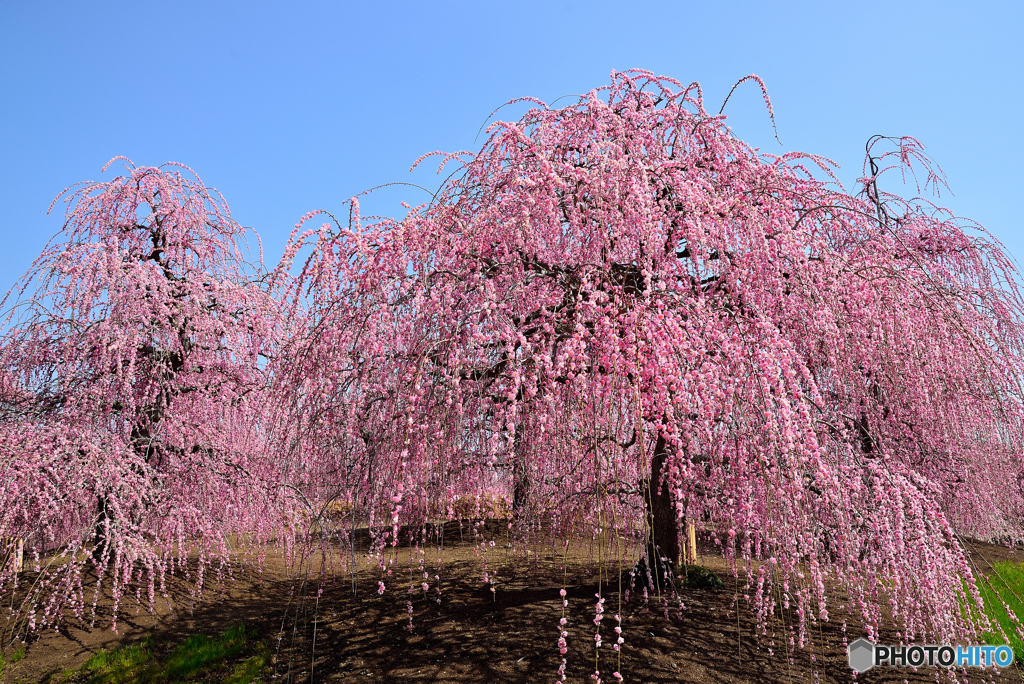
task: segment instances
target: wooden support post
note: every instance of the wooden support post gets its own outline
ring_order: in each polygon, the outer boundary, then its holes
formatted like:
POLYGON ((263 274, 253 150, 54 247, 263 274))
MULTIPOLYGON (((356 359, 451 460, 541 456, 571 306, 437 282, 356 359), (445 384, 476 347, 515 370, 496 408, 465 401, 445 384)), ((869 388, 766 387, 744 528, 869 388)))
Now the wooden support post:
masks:
POLYGON ((692 565, 696 564, 697 560, 697 551, 695 530, 695 526, 694 522, 688 520, 686 525, 687 537, 687 544, 686 563, 692 565))
POLYGON ((24 543, 22 538, 5 537, 0 540, 0 569, 5 569, 9 564, 13 565, 13 572, 20 573, 23 569, 24 543))

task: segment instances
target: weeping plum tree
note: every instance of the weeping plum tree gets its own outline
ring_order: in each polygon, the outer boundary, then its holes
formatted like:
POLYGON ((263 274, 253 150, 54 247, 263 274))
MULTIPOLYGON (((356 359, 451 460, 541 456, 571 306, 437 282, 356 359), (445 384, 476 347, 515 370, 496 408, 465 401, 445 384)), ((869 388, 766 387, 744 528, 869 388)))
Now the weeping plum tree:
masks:
POLYGON ((953 639, 977 628, 959 606, 980 600, 957 535, 1016 540, 1021 537, 1022 305, 1014 266, 993 238, 925 201, 885 193, 884 170, 924 173, 925 188, 941 182, 915 139, 872 139, 860 192, 849 194, 835 180, 829 160, 805 154, 765 155, 734 138, 721 116, 707 112, 700 88, 637 71, 614 74, 611 83, 558 110, 539 103, 516 122, 495 122, 481 151, 443 156, 459 167, 431 202, 398 219, 363 224, 354 201, 351 222, 293 234, 280 271, 287 270, 303 247, 314 246, 291 287, 291 302, 310 328, 277 377, 297 388, 293 442, 303 440, 309 488, 324 487, 344 468, 352 493, 395 540, 400 525, 451 513, 457 493, 503 491, 564 536, 581 527, 638 533, 651 582, 663 581, 679 560, 679 532, 685 519, 704 521, 737 564, 746 564, 753 611, 763 621, 782 603, 798 612, 802 645, 808 622, 829 616, 828 580, 850 592, 849 606, 874 634, 887 603, 906 638, 953 639))
MULTIPOLYGON (((62 549, 70 560, 40 581, 27 603, 30 620, 44 624, 60 619, 67 604, 82 615, 81 575, 90 556, 78 551, 88 547, 101 579, 109 566, 115 603, 136 572, 148 572, 150 597, 177 555, 199 548, 201 569, 212 555, 228 556, 227 534, 257 532, 271 522, 261 515, 258 483, 267 470, 261 459, 261 413, 265 406, 265 356, 272 351, 278 324, 275 302, 259 279, 259 265, 247 262, 244 229, 231 220, 224 200, 173 168, 128 167, 128 175, 65 192, 68 206, 65 226, 3 303, 10 308, 0 346, 0 473, 0 529, 4 535, 23 537, 37 553, 62 549)), ((0 576, 0 588, 13 578, 0 576)))
MULTIPOLYGON (((849 194, 835 181, 830 161, 803 154, 765 155, 743 143, 704 104, 700 89, 640 71, 621 74, 568 107, 553 109, 539 102, 516 122, 495 122, 480 152, 442 156, 458 168, 431 201, 398 220, 363 221, 353 200, 350 221, 294 233, 279 267, 264 280, 241 252, 244 231, 232 221, 222 200, 175 170, 132 168, 127 176, 72 192, 65 227, 13 292, 0 351, 0 535, 25 537, 32 552, 62 549, 67 560, 42 576, 27 604, 32 624, 52 624, 70 607, 83 614, 82 575, 88 563, 111 575, 115 597, 146 571, 151 606, 158 579, 192 549, 230 559, 226 535, 274 533, 298 500, 318 517, 340 498, 369 523, 382 566, 381 593, 392 576, 381 552, 406 527, 458 516, 467 495, 509 496, 520 532, 532 527, 568 543, 582 530, 634 541, 640 591, 668 589, 685 520, 700 520, 747 575, 751 607, 763 626, 780 606, 796 610, 801 646, 810 623, 830 616, 829 582, 849 594, 847 605, 875 636, 886 607, 905 639, 947 643, 974 635, 980 615, 961 606, 981 603, 958 534, 1012 541, 1021 539, 1022 339, 1024 314, 1016 270, 994 239, 924 200, 886 194, 886 169, 925 173, 925 188, 941 182, 915 139, 871 139, 860 190, 849 194)), ((603 597, 593 620, 600 632, 603 597)))

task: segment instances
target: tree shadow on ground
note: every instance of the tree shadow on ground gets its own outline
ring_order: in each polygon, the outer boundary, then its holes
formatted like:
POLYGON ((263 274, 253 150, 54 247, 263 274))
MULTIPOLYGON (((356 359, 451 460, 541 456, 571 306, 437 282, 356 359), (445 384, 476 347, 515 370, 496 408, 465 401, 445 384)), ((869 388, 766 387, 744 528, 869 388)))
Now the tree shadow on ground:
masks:
MULTIPOLYGON (((612 584, 600 583, 594 565, 583 558, 572 559, 564 569, 555 555, 491 550, 489 558, 481 558, 469 540, 452 543, 440 553, 440 572, 429 553, 425 564, 395 562, 383 596, 377 592, 380 569, 364 566, 357 574, 354 595, 351 574, 333 573, 322 583, 317 572, 302 573, 280 561, 268 561, 263 572, 237 571, 234 582, 219 586, 214 577, 203 600, 192 603, 192 585, 178 578, 169 583, 169 602, 156 614, 126 609, 119 619, 119 633, 73 625, 35 639, 26 658, 4 678, 43 681, 66 666, 75 666, 96 651, 151 633, 154 643, 173 644, 200 630, 215 635, 242 621, 253 627, 274 655, 266 680, 285 682, 446 682, 459 684, 556 680, 560 659, 557 643, 562 607, 560 589, 566 589, 568 645, 566 681, 587 682, 597 667, 604 682, 613 682, 616 669, 630 682, 762 683, 815 681, 826 682, 934 682, 935 669, 876 668, 853 679, 848 665, 840 621, 812 625, 808 648, 788 653, 791 619, 779 614, 767 634, 756 637, 746 604, 735 607, 736 583, 725 562, 705 547, 701 561, 723 580, 725 589, 683 589, 673 599, 633 597, 627 605, 618 604, 618 573, 607 567, 602 576, 615 578, 612 584), (600 650, 594 648, 596 593, 606 597, 600 650), (620 655, 613 651, 615 614, 621 614, 624 642, 620 655), (484 560, 492 579, 497 572, 494 593, 483 579, 484 560)), ((1020 681, 1016 669, 994 674, 971 671, 969 681, 1020 681)), ((97 625, 109 618, 110 605, 98 604, 97 625)), ((846 633, 852 642, 862 631, 851 624, 846 633)), ((896 641, 891 628, 881 638, 896 641)))

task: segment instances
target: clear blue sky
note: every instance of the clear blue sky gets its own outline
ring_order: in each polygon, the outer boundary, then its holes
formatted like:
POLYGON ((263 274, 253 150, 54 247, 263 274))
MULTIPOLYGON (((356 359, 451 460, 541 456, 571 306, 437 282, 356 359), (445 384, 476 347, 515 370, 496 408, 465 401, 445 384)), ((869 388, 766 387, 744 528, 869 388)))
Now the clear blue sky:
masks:
MULTIPOLYGON (((1024 185, 1024 3, 874 2, 583 2, 569 0, 529 3, 248 2, 0 0, 0 293, 15 281, 61 224, 61 214, 44 214, 58 191, 80 180, 103 178, 99 170, 109 158, 125 154, 140 166, 182 161, 225 195, 237 220, 262 234, 269 262, 275 262, 296 219, 311 209, 340 210, 349 196, 389 180, 437 184, 431 172, 409 174, 410 163, 428 150, 477 149, 473 139, 489 112, 511 98, 528 95, 549 101, 605 84, 612 69, 645 68, 686 82, 700 80, 709 103, 719 103, 736 80, 752 71, 765 79, 775 107, 782 148, 775 144, 757 87, 744 87, 725 110, 737 135, 768 151, 799 150, 829 156, 842 165, 840 177, 849 188, 860 174, 865 140, 874 133, 917 136, 946 172, 955 196, 942 199, 959 214, 982 223, 1024 262, 1024 219, 1020 208, 1024 185)), ((376 194, 368 209, 398 215, 398 201, 422 202, 417 190, 403 189, 376 194)))

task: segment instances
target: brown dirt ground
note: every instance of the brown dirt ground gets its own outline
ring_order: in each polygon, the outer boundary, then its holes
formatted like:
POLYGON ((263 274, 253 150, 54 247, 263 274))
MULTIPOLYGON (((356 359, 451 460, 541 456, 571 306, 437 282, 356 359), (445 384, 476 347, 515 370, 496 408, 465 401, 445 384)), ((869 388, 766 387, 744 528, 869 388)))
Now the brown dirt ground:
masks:
MULTIPOLYGON (((407 589, 423 581, 421 572, 411 582, 409 568, 410 549, 397 548, 396 570, 383 597, 375 591, 380 572, 366 561, 356 575, 356 592, 353 596, 351 573, 331 573, 317 602, 318 579, 302 583, 301 574, 278 559, 269 559, 262 576, 251 570, 238 570, 235 582, 210 590, 190 612, 189 584, 174 579, 170 605, 161 605, 153 615, 128 600, 121 615, 117 634, 109 630, 109 604, 100 603, 100 625, 106 616, 106 629, 69 622, 59 630, 30 636, 25 659, 6 668, 1 682, 46 682, 66 668, 77 669, 95 652, 149 635, 165 648, 196 630, 214 634, 242 620, 255 627, 274 651, 274 671, 266 682, 437 682, 453 684, 554 681, 560 660, 556 644, 561 605, 559 590, 565 586, 569 603, 569 645, 567 682, 589 682, 594 669, 593 622, 599 568, 586 544, 570 555, 566 571, 551 547, 506 548, 500 525, 491 524, 486 535, 498 541, 485 552, 489 570, 499 575, 493 595, 483 581, 478 548, 468 541, 447 542, 441 554, 442 602, 433 600, 438 552, 427 548, 423 562, 430 575, 431 597, 407 589), (412 630, 408 626, 407 601, 413 599, 412 630)), ((755 638, 749 612, 733 605, 735 582, 727 564, 710 544, 702 544, 699 562, 715 571, 727 585, 725 590, 681 590, 685 611, 677 618, 675 602, 666 620, 662 604, 653 598, 646 607, 636 598, 622 608, 624 645, 619 664, 611 647, 617 609, 618 561, 610 562, 611 588, 605 580, 606 605, 600 666, 604 682, 614 682, 611 672, 618 668, 627 682, 761 683, 774 682, 936 682, 935 669, 877 668, 854 679, 847 665, 840 624, 830 622, 815 629, 814 644, 787 657, 784 646, 768 655, 770 637, 755 638)), ((975 542, 968 547, 980 571, 999 560, 1024 560, 1024 552, 975 542)), ((972 670, 968 681, 1022 682, 1016 668, 992 674, 972 670)), ((777 643, 784 644, 785 626, 776 619, 777 643)), ((854 640, 861 633, 851 624, 847 638, 854 640)))

